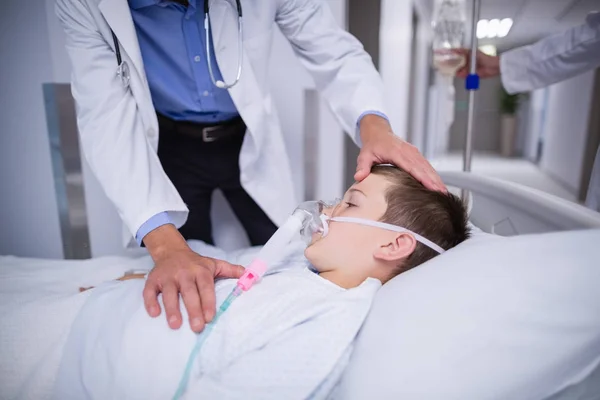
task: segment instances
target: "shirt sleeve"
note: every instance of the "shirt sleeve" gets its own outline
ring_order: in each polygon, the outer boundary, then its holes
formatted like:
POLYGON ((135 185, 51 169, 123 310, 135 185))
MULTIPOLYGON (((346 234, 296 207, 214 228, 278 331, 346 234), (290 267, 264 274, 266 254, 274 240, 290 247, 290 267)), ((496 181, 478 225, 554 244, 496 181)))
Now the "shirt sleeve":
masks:
POLYGON ((320 0, 277 0, 276 22, 284 35, 288 40, 304 66, 313 78, 320 93, 327 102, 344 130, 349 133, 355 142, 360 145, 360 136, 356 124, 364 110, 376 110, 381 113, 385 113, 385 92, 383 82, 369 55, 357 39, 338 25, 327 4, 320 0))
POLYGON ((509 93, 514 93, 530 91, 559 82, 600 66, 600 13, 590 13, 587 18, 585 24, 572 28, 562 33, 550 36, 531 45, 519 48, 503 53, 500 57, 500 65, 502 84, 509 93))
POLYGON ((368 115, 376 115, 381 117, 385 119, 389 122, 389 119, 385 113, 379 111, 373 110, 370 110, 363 112, 359 117, 357 122, 357 126, 359 126, 363 118, 368 115))
POLYGON ((145 236, 152 231, 157 228, 164 225, 168 224, 172 224, 172 223, 167 212, 162 212, 156 214, 150 218, 144 223, 141 226, 137 232, 136 237, 136 241, 140 246, 145 236))
POLYGON ((117 73, 114 43, 107 35, 108 27, 99 23, 97 14, 92 11, 86 3, 79 0, 56 0, 55 12, 65 33, 65 43, 71 66, 71 88, 77 111, 77 124, 82 153, 106 195, 112 203, 128 229, 127 243, 137 232, 143 223, 155 214, 167 210, 171 221, 178 227, 184 224, 188 215, 188 210, 177 190, 164 171, 151 138, 159 134, 144 121, 143 115, 151 115, 152 104, 148 98, 138 102, 143 96, 143 77, 138 74, 130 57, 123 51, 123 59, 130 66, 131 88, 124 85, 117 73), (136 98, 133 93, 142 94, 136 98), (146 112, 141 111, 145 106, 146 112))

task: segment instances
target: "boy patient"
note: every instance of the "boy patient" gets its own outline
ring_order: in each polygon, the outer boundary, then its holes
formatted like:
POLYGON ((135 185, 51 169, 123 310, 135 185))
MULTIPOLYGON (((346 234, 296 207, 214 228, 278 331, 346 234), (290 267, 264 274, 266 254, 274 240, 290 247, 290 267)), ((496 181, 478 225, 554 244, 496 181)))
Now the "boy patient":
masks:
MULTIPOLYGON (((354 340, 367 314, 374 295, 382 284, 438 255, 435 251, 417 240, 413 234, 346 222, 329 221, 327 235, 315 234, 303 254, 288 254, 272 273, 267 273, 260 283, 236 300, 218 322, 197 357, 185 394, 195 399, 233 399, 237 398, 282 399, 326 398, 328 390, 340 375, 352 349, 354 340)), ((54 398, 77 398, 80 394, 87 398, 170 398, 174 393, 197 337, 189 328, 185 307, 180 307, 185 323, 181 330, 171 330, 162 319, 153 319, 145 313, 142 295, 144 279, 128 279, 144 276, 131 276, 97 286, 73 326, 65 351, 54 394, 54 398)), ((375 166, 368 177, 349 188, 341 202, 323 212, 330 217, 350 217, 383 222, 405 228, 447 250, 469 238, 466 208, 456 196, 428 190, 403 170, 390 166, 375 166)), ((236 280, 219 280, 215 286, 218 305, 230 293, 236 280)))

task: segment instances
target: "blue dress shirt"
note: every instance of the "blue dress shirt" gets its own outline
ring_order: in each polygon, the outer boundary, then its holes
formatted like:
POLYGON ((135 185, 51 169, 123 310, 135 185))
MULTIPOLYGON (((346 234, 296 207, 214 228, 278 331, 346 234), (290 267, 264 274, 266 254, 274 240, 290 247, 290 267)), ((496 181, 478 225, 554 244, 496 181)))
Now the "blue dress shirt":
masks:
MULTIPOLYGON (((203 123, 219 122, 234 118, 239 115, 235 106, 227 90, 217 88, 212 82, 208 71, 205 44, 205 34, 203 9, 205 0, 189 0, 189 7, 167 0, 128 0, 139 43, 154 106, 156 111, 172 119, 203 123)), ((153 216, 141 226, 136 234, 136 239, 139 245, 146 235, 160 226, 172 223, 166 211, 153 216)), ((215 79, 222 79, 211 42, 211 57, 215 79)), ((357 124, 366 114, 376 114, 388 119, 384 114, 374 110, 365 112, 358 118, 357 124)))
MULTIPOLYGON (((208 71, 205 40, 206 32, 204 25, 204 0, 189 0, 189 7, 167 0, 128 0, 139 43, 155 110, 171 119, 202 123, 210 123, 224 121, 236 117, 238 112, 227 90, 218 88, 213 84, 208 71)), ((222 79, 216 60, 213 47, 211 42, 211 58, 216 80, 222 79)))

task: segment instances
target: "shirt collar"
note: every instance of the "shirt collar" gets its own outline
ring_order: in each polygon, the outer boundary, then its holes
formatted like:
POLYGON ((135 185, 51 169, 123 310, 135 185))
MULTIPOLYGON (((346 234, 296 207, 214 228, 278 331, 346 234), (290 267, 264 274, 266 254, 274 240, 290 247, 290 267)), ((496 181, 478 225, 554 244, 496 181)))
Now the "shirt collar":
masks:
POLYGON ((138 9, 154 5, 157 5, 163 1, 164 0, 128 0, 129 4, 130 7, 137 10, 138 9))
MULTIPOLYGON (((165 0, 128 0, 130 7, 137 10, 146 7, 155 5, 164 6, 172 2, 165 0)), ((191 8, 195 9, 197 2, 196 0, 188 0, 191 8)), ((200 4, 203 5, 202 1, 199 1, 200 4)))

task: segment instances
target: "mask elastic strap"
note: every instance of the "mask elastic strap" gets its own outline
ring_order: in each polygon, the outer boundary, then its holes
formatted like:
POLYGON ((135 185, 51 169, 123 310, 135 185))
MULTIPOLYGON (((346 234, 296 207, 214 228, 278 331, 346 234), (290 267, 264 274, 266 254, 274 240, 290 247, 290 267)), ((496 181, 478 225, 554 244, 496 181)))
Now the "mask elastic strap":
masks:
POLYGON ((328 233, 328 222, 330 219, 331 218, 324 214, 322 214, 320 215, 321 225, 321 233, 322 237, 325 237, 328 233))
MULTIPOLYGON (((359 218, 347 217, 334 217, 332 218, 328 218, 329 221, 342 222, 347 222, 360 224, 384 229, 400 233, 409 233, 413 235, 417 241, 437 252, 441 254, 445 252, 445 250, 436 244, 422 236, 416 233, 405 228, 383 222, 367 220, 359 218)), ((327 224, 322 224, 325 226, 327 224)))

